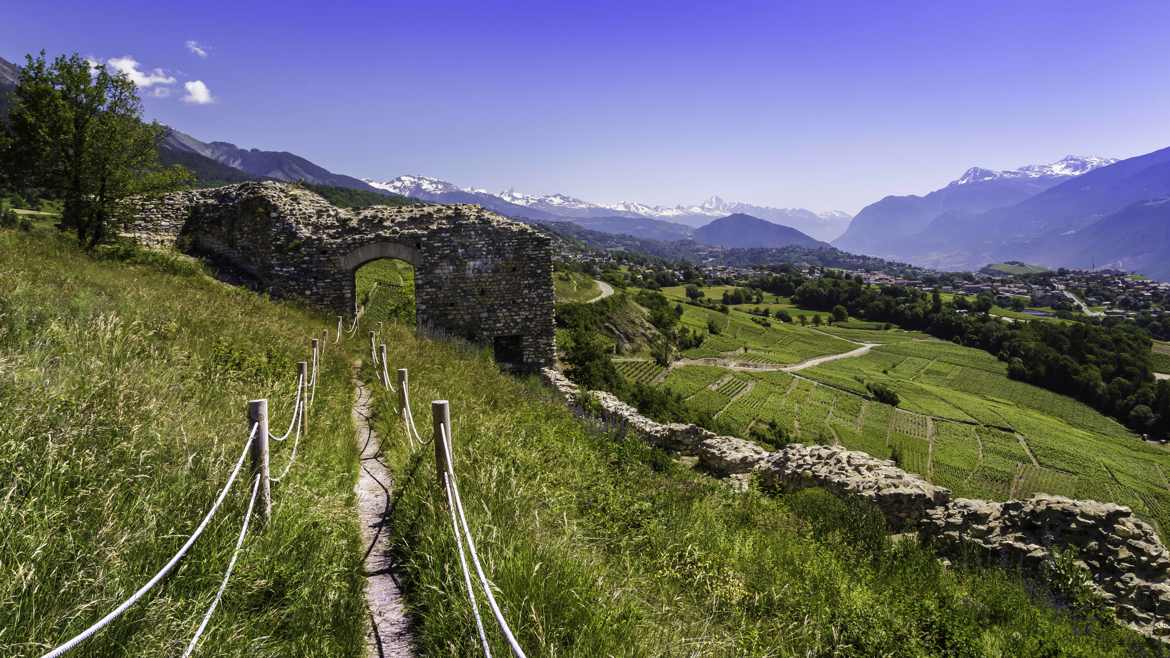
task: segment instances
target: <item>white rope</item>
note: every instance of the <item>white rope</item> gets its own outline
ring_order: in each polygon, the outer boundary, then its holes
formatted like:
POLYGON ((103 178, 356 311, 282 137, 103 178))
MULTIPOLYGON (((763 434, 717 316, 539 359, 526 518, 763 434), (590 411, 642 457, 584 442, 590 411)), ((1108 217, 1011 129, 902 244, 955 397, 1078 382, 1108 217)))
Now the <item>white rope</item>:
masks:
POLYGON ((318 355, 315 351, 312 357, 311 389, 307 405, 312 406, 315 401, 315 393, 317 385, 318 375, 318 355))
POLYGON ((299 441, 302 436, 301 426, 299 423, 295 428, 295 434, 293 447, 289 459, 280 475, 277 477, 270 477, 270 482, 279 483, 287 475, 291 467, 297 456, 297 452, 299 445, 299 441))
POLYGON ((275 441, 281 442, 286 440, 296 426, 300 415, 303 401, 302 398, 302 393, 304 382, 304 376, 299 374, 294 407, 294 413, 288 430, 283 435, 278 437, 269 432, 269 438, 275 441))
POLYGON ((383 382, 386 388, 392 392, 397 392, 397 389, 391 384, 387 368, 386 360, 383 358, 381 366, 381 371, 383 382))
POLYGON ((447 473, 443 473, 443 478, 448 504, 448 508, 453 530, 458 555, 466 591, 473 613, 482 648, 486 658, 491 658, 491 653, 470 576, 464 551, 464 545, 455 513, 455 507, 450 480, 447 473))
POLYGON ((124 602, 100 620, 82 632, 50 652, 42 658, 55 658, 64 654, 95 634, 121 615, 139 600, 174 568, 200 536, 216 513, 235 480, 242 466, 257 432, 258 423, 254 423, 244 448, 227 482, 210 510, 192 534, 175 555, 151 579, 124 602))
POLYGON ((353 322, 350 328, 346 332, 348 337, 352 337, 356 332, 357 326, 362 312, 359 308, 359 311, 355 315, 353 322))
POLYGON ((449 428, 440 423, 441 439, 443 443, 447 474, 453 484, 452 489, 454 496, 455 503, 470 555, 486 599, 498 625, 516 658, 526 658, 526 655, 515 638, 496 601, 492 592, 492 585, 485 575, 478 557, 473 537, 466 519, 452 463, 449 428))
POLYGON ((260 478, 258 474, 254 479, 254 483, 251 497, 234 550, 219 588, 209 608, 205 614, 195 634, 183 654, 183 658, 187 658, 192 655, 197 645, 221 599, 234 569, 248 529, 260 485, 260 478))
POLYGON ((403 391, 405 404, 404 409, 404 421, 407 430, 408 440, 411 441, 411 447, 414 448, 414 441, 417 441, 420 446, 425 444, 418 432, 414 422, 410 404, 409 389, 405 385, 403 391))
POLYGON ((376 348, 376 334, 371 332, 370 337, 370 344, 372 363, 376 365, 379 363, 379 360, 376 348))
POLYGON ((337 344, 340 339, 342 331, 343 320, 343 316, 338 316, 337 334, 334 343, 337 344))

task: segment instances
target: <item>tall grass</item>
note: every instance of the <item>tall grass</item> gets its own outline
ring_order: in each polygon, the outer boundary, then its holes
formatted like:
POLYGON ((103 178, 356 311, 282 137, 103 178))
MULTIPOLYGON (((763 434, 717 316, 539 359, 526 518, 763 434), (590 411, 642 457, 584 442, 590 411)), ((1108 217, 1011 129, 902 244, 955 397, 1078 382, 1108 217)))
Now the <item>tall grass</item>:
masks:
MULTIPOLYGON (((0 656, 37 656, 91 625, 149 579, 179 547, 208 510, 246 443, 246 400, 269 397, 273 432, 282 433, 290 417, 297 361, 308 359, 308 338, 331 326, 331 320, 210 280, 197 264, 179 257, 113 249, 96 258, 80 253, 68 240, 41 228, 30 234, 0 230, 0 656)), ((287 480, 273 486, 274 512, 268 528, 250 534, 233 578, 196 655, 235 656, 357 656, 364 618, 360 571, 360 541, 351 492, 357 464, 350 417, 350 355, 329 345, 308 432, 287 480)), ((70 656, 177 656, 193 634, 216 589, 232 550, 250 488, 247 466, 218 515, 181 565, 141 602, 70 656)), ((272 469, 283 469, 291 444, 272 444, 272 469)))
MULTIPOLYGON (((1056 656, 1106 656, 1159 655, 1160 648, 1113 624, 1059 610, 1015 572, 964 563, 945 569, 933 554, 911 542, 892 543, 877 511, 815 490, 779 498, 753 490, 742 495, 640 443, 588 429, 534 380, 516 380, 500 374, 484 352, 415 339, 407 329, 389 328, 390 366, 410 368, 415 416, 425 437, 431 429, 429 399, 450 399, 454 428, 455 466, 472 528, 504 612, 531 656, 1056 656)), ((391 402, 393 394, 384 392, 375 411, 386 457, 395 475, 398 492, 391 529, 422 655, 477 655, 477 640, 435 474, 431 446, 411 453, 391 402)), ((496 654, 507 655, 499 633, 489 629, 496 654)))

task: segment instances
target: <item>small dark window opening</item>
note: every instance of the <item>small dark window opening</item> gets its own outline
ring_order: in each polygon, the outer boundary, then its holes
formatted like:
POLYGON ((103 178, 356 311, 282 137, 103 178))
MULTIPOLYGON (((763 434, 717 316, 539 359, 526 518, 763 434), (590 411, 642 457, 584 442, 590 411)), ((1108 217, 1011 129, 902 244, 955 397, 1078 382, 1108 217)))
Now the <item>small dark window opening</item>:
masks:
POLYGON ((512 335, 508 336, 497 336, 493 338, 493 355, 496 362, 506 366, 519 367, 523 365, 523 337, 518 335, 512 335))

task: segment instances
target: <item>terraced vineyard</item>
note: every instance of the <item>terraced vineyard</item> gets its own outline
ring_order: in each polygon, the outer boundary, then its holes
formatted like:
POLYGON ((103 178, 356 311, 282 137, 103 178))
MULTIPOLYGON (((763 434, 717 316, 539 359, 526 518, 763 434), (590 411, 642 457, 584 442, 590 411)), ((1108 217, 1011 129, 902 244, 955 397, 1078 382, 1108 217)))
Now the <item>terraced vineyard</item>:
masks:
MULTIPOLYGON (((858 341, 884 343, 862 356, 834 361, 793 373, 770 371, 735 372, 715 366, 675 367, 662 384, 682 393, 697 408, 714 413, 746 437, 754 424, 776 420, 794 440, 806 443, 836 443, 883 458, 895 458, 903 468, 952 489, 957 496, 1002 499, 1046 493, 1121 503, 1157 525, 1165 537, 1170 531, 1170 452, 1160 446, 1144 443, 1119 424, 1075 400, 1006 377, 1006 366, 987 353, 908 332, 833 328, 825 330, 858 341), (867 398, 866 383, 880 382, 894 389, 902 399, 898 409, 867 398)), ((762 341, 763 327, 740 328, 737 340, 762 341)), ((773 350, 752 346, 745 357, 776 354, 773 350)), ((776 349, 798 342, 795 338, 776 349)))
POLYGON ((620 374, 621 374, 628 380, 632 382, 647 384, 651 382, 659 376, 665 369, 654 361, 646 360, 628 360, 615 362, 615 366, 620 374))

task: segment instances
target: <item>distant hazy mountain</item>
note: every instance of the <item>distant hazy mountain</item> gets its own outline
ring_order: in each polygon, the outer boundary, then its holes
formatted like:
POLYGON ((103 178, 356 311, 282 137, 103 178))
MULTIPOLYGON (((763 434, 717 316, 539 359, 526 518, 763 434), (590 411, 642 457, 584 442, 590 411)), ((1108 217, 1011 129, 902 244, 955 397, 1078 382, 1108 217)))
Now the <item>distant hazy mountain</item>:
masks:
POLYGON ((298 155, 282 151, 266 151, 255 149, 244 149, 227 142, 203 142, 173 129, 168 131, 160 148, 163 152, 194 153, 255 177, 293 182, 302 181, 317 184, 371 191, 371 186, 355 178, 334 173, 298 155))
POLYGON ((1067 266, 1086 268, 1093 266, 1135 271, 1159 280, 1170 281, 1170 196, 1135 203, 1098 221, 1082 230, 1064 237, 1065 243, 1058 241, 1044 247, 1044 258, 1056 260, 1067 266))
POLYGON ((694 239, 699 243, 730 248, 777 248, 790 246, 809 247, 830 246, 793 228, 777 224, 745 214, 734 214, 714 221, 695 230, 694 239))
POLYGON ((729 203, 715 196, 700 204, 691 206, 681 205, 669 207, 630 202, 611 204, 594 203, 564 194, 536 195, 510 190, 494 193, 478 188, 461 188, 444 180, 416 175, 407 175, 384 181, 365 179, 372 187, 427 200, 450 203, 459 202, 476 203, 510 216, 540 220, 568 219, 579 223, 583 219, 605 219, 594 223, 595 230, 641 236, 659 232, 686 237, 679 227, 698 227, 730 214, 741 213, 748 214, 797 229, 824 240, 832 239, 844 231, 851 218, 848 214, 841 211, 818 213, 802 209, 773 208, 741 203, 729 203), (624 228, 618 218, 660 220, 668 225, 639 222, 624 228))
POLYGON ((833 241, 834 246, 850 251, 914 261, 923 257, 923 237, 947 245, 952 225, 961 225, 965 219, 993 209, 1014 205, 1073 178, 1114 163, 1115 159, 1079 156, 1068 156, 1062 160, 1046 165, 1031 165, 1008 171, 995 171, 976 167, 968 170, 959 178, 941 189, 925 195, 889 196, 863 209, 855 218, 841 237, 833 241))
POLYGON ((9 94, 15 87, 18 81, 19 73, 19 67, 12 63, 0 57, 0 116, 5 116, 10 103, 9 94))
POLYGON ((687 239, 693 236, 694 231, 691 227, 680 224, 659 220, 640 217, 577 217, 568 221, 591 230, 605 233, 627 235, 649 240, 655 240, 667 242, 687 239))

